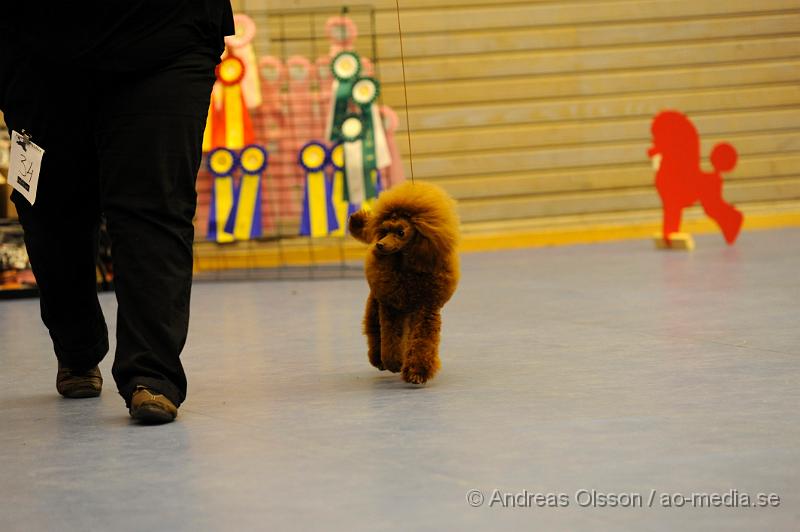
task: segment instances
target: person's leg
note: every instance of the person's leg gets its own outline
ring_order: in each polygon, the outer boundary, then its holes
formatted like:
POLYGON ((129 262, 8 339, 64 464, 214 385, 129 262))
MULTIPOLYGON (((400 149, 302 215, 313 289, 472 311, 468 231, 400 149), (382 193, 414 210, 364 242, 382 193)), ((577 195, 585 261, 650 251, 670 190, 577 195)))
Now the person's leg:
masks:
POLYGON ((117 348, 113 371, 120 393, 130 408, 131 397, 137 386, 144 386, 165 396, 177 406, 185 399, 187 383, 179 357, 187 337, 192 269, 193 218, 196 204, 195 181, 201 158, 201 146, 216 61, 212 54, 182 57, 175 64, 147 74, 110 75, 97 81, 97 89, 102 95, 96 133, 100 165, 102 204, 111 237, 116 291, 118 303, 117 348))
POLYGON ((35 205, 31 205, 17 192, 12 195, 23 227, 26 246, 40 292, 41 318, 49 331, 59 363, 80 374, 94 368, 108 351, 107 329, 98 300, 95 269, 99 218, 99 202, 96 160, 91 136, 86 127, 88 120, 85 93, 66 72, 40 59, 30 59, 5 47, 0 62, 0 103, 9 129, 20 131, 24 129, 33 136, 32 140, 45 150, 35 205))

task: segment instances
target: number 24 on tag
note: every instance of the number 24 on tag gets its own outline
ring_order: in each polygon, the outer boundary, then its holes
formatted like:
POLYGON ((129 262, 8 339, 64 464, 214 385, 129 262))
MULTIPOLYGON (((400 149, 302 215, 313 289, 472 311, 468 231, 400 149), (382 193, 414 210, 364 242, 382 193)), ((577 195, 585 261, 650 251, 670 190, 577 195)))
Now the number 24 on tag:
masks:
POLYGON ((10 161, 8 179, 9 184, 33 205, 35 201, 44 150, 32 142, 29 136, 12 130, 10 161))

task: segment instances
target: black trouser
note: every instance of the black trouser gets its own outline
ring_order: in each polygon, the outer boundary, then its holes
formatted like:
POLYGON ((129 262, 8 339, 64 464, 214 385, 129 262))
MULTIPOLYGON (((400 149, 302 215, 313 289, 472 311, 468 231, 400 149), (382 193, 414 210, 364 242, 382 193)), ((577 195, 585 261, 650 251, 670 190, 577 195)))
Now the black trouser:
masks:
POLYGON ((117 349, 112 371, 120 393, 128 403, 136 385, 147 385, 179 405, 186 396, 186 379, 179 357, 187 337, 192 270, 193 218, 196 206, 195 179, 200 162, 202 139, 217 59, 210 46, 143 72, 121 74, 62 67, 26 58, 5 50, 0 57, 0 103, 9 129, 31 133, 33 141, 45 150, 36 201, 33 206, 15 192, 14 196, 33 270, 41 291, 41 316, 52 338, 57 359, 72 369, 88 369, 99 363, 108 351, 108 333, 97 296, 95 271, 99 218, 104 213, 111 238, 118 312, 117 323, 117 349))

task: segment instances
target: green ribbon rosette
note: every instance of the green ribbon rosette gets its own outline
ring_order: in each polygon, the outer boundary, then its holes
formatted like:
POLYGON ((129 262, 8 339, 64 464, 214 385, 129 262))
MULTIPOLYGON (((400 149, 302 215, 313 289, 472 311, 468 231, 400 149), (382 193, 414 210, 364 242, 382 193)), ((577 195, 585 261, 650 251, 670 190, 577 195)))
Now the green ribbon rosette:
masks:
POLYGON ((329 141, 336 142, 343 140, 341 132, 342 124, 348 112, 348 107, 354 83, 358 79, 361 69, 361 62, 359 56, 351 51, 344 51, 335 56, 331 63, 331 68, 334 78, 332 89, 331 107, 326 126, 325 138, 329 141))
POLYGON ((380 94, 380 83, 374 78, 365 77, 360 79, 353 85, 352 98, 361 108, 365 132, 365 165, 368 175, 377 180, 377 169, 382 169, 391 165, 392 159, 383 123, 377 103, 377 99, 380 94))
POLYGON ((364 126, 361 116, 351 114, 346 116, 342 123, 341 132, 344 148, 345 170, 345 197, 351 205, 360 205, 370 198, 376 197, 375 186, 369 174, 365 171, 364 148, 364 126))

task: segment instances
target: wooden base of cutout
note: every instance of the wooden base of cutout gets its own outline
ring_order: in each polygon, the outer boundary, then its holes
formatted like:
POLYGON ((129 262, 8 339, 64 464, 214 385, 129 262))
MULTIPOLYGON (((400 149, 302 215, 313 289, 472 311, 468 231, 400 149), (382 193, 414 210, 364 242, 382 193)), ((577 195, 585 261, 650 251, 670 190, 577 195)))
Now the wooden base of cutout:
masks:
POLYGON ((666 249, 690 251, 695 248, 695 243, 691 234, 687 233, 670 233, 670 242, 668 243, 664 240, 662 234, 653 234, 653 240, 654 244, 657 249, 666 249))

